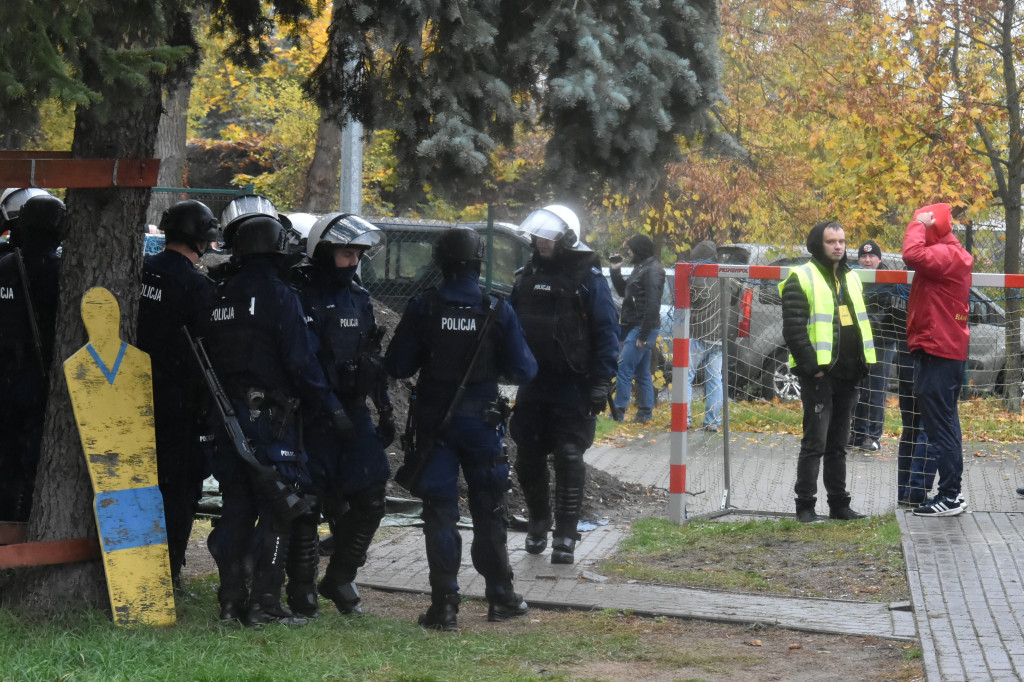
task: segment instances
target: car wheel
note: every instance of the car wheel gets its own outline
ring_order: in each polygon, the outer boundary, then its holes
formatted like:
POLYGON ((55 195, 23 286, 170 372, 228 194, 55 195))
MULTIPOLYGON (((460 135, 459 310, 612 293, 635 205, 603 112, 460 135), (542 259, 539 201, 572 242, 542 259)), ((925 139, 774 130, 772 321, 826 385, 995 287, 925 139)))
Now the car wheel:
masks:
POLYGON ((785 402, 799 400, 801 395, 799 381, 788 365, 788 356, 785 351, 780 351, 766 361, 763 373, 763 388, 765 398, 770 399, 774 398, 785 402))

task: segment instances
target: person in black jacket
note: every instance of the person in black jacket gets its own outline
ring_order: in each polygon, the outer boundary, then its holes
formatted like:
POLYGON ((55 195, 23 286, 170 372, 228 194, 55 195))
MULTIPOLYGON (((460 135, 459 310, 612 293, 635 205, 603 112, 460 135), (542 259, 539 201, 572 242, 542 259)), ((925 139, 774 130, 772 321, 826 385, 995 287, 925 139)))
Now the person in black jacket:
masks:
POLYGON ((783 335, 790 352, 789 363, 799 380, 803 405, 803 428, 795 487, 797 520, 803 522, 818 521, 815 509, 819 469, 823 468, 823 481, 828 497, 831 518, 845 521, 864 517, 850 508, 851 499, 846 488, 846 449, 852 414, 858 395, 857 383, 867 372, 867 365, 875 361, 873 343, 860 280, 851 270, 846 259, 844 229, 836 222, 821 222, 810 231, 806 244, 812 257, 809 262, 791 268, 789 275, 779 286, 782 299, 783 335))
POLYGON ((166 236, 166 247, 161 253, 145 256, 139 303, 137 346, 150 355, 152 367, 155 431, 160 492, 163 498, 172 580, 178 585, 194 517, 202 491, 202 482, 209 473, 210 457, 209 448, 213 441, 206 417, 206 389, 181 328, 186 326, 192 335, 201 337, 215 283, 196 269, 195 265, 217 235, 219 224, 211 210, 200 201, 186 200, 169 207, 162 215, 159 228, 166 236))
POLYGON ((624 279, 621 272, 621 260, 610 264, 612 282, 616 290, 623 298, 620 320, 620 334, 622 348, 618 363, 617 383, 614 401, 619 414, 623 415, 628 404, 634 378, 637 385, 637 410, 634 421, 641 423, 650 422, 654 404, 654 388, 650 368, 652 350, 656 343, 660 329, 660 309, 665 279, 664 268, 656 255, 654 242, 647 235, 636 235, 626 242, 626 251, 634 266, 630 276, 624 279))
MULTIPOLYGON (((864 287, 864 296, 874 338, 877 362, 869 368, 869 374, 860 383, 860 397, 855 410, 850 445, 868 451, 880 451, 880 439, 883 432, 888 375, 895 358, 897 339, 891 312, 893 285, 881 283, 867 283, 864 287)), ((861 245, 858 252, 858 261, 861 268, 875 270, 889 269, 881 262, 882 251, 874 241, 868 240, 861 245)))

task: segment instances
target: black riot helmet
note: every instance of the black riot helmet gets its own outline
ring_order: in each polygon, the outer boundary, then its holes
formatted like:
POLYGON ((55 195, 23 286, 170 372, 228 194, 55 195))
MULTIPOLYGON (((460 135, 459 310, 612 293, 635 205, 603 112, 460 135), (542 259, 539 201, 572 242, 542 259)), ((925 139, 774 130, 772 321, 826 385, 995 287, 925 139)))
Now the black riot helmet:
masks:
POLYGON ((437 242, 434 249, 434 259, 441 267, 477 263, 481 262, 485 257, 485 242, 476 230, 468 227, 456 226, 448 230, 437 242))
POLYGON ((216 240, 218 232, 219 223, 211 210, 204 203, 194 200, 184 200, 175 204, 163 212, 158 229, 164 232, 168 241, 183 243, 199 256, 203 256, 204 250, 199 248, 199 242, 210 242, 216 240))
POLYGON ((66 207, 63 201, 49 194, 44 194, 31 197, 21 206, 18 216, 19 230, 23 236, 22 240, 27 246, 33 242, 55 247, 63 240, 66 234, 66 207))
POLYGON ((216 241, 219 226, 219 222, 209 207, 197 200, 184 200, 175 204, 163 212, 158 228, 167 235, 168 240, 180 240, 184 237, 196 241, 216 241))
POLYGON ((292 253, 286 228, 279 219, 264 215, 252 215, 236 221, 231 232, 225 234, 226 239, 231 239, 225 243, 231 250, 233 255, 242 258, 259 255, 288 255, 292 253))

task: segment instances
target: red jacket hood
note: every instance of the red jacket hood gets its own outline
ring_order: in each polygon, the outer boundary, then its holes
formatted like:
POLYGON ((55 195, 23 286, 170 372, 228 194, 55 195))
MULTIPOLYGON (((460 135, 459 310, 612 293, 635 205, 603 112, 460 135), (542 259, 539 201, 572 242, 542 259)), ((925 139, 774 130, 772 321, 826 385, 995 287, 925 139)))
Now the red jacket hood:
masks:
POLYGON ((919 208, 914 214, 915 221, 922 212, 933 212, 935 224, 926 228, 926 244, 929 245, 948 241, 947 237, 951 234, 952 229, 951 218, 951 206, 945 202, 919 208))

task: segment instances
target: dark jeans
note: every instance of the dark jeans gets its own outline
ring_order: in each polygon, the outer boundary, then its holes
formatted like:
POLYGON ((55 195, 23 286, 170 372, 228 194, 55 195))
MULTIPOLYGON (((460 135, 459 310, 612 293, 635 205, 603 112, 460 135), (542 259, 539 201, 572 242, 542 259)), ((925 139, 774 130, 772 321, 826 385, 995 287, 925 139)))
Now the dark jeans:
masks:
POLYGON ((897 499, 908 502, 923 503, 933 486, 936 470, 936 463, 928 448, 927 437, 917 415, 917 408, 913 393, 914 387, 914 358, 903 343, 898 355, 899 404, 901 413, 902 429, 898 452, 898 484, 897 499))
POLYGON ((835 501, 848 497, 846 489, 846 448, 850 431, 851 417, 858 398, 858 388, 856 384, 825 375, 821 377, 799 377, 803 407, 803 429, 797 469, 797 478, 794 490, 798 501, 813 502, 816 498, 819 469, 823 467, 823 483, 829 499, 835 501))
POLYGON ((880 440, 883 432, 887 387, 890 368, 894 361, 896 346, 895 341, 880 340, 875 347, 877 362, 869 367, 869 373, 860 383, 860 397, 855 410, 853 424, 854 437, 858 440, 870 439, 876 441, 880 440))
POLYGON ((929 455, 935 459, 938 475, 938 494, 952 500, 960 494, 963 468, 962 436, 958 410, 958 404, 965 361, 943 358, 918 351, 914 353, 914 395, 917 407, 915 414, 927 435, 929 455))

